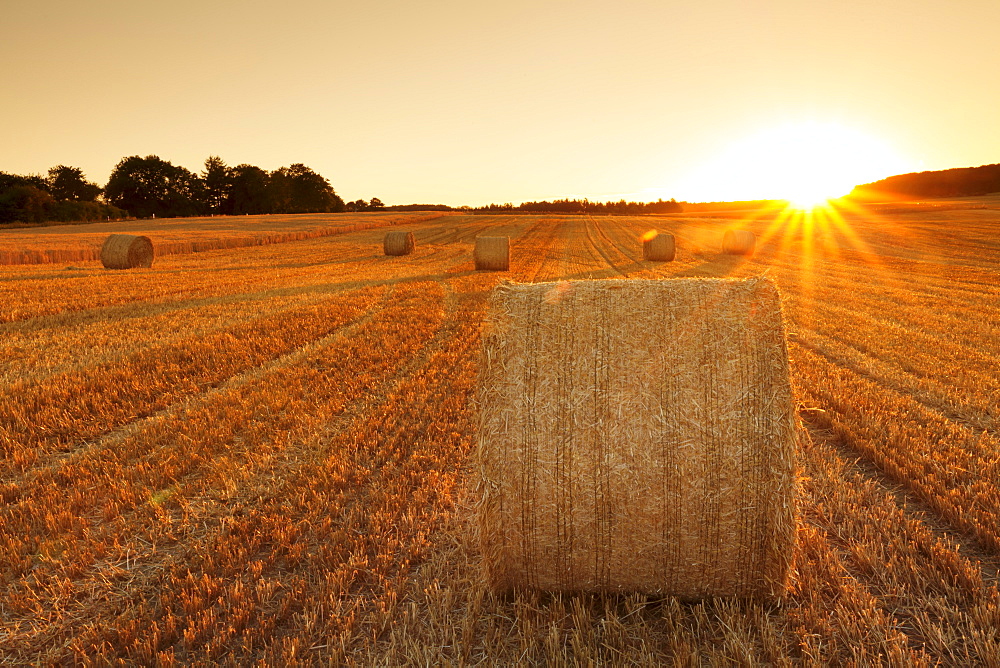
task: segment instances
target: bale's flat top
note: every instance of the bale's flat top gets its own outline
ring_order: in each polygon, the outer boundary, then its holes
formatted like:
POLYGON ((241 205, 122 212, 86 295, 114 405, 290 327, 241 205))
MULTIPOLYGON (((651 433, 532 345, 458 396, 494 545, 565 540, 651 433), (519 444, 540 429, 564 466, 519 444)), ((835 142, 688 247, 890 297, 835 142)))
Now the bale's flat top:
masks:
POLYGON ((509 245, 509 237, 505 236, 497 236, 493 237, 489 236, 480 236, 476 238, 476 245, 488 248, 504 249, 509 245))
POLYGON ((770 280, 677 279, 673 280, 613 280, 499 285, 492 296, 484 343, 479 392, 479 460, 483 497, 480 512, 481 538, 489 577, 498 588, 524 586, 563 590, 634 590, 691 597, 769 593, 779 589, 787 573, 794 531, 791 502, 793 435, 788 363, 778 291, 770 280))

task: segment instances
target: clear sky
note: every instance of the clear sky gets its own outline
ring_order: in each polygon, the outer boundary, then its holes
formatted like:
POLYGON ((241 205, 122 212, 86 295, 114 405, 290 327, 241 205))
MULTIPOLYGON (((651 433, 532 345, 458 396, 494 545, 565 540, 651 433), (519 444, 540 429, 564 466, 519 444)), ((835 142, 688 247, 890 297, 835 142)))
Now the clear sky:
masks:
POLYGON ((895 173, 1000 162, 1000 0, 673 1, 449 0, 285 0, 279 1, 9 0, 2 11, 0 126, 0 171, 42 174, 57 163, 77 166, 101 186, 122 156, 153 154, 197 172, 211 153, 231 164, 250 163, 268 170, 301 161, 328 178, 342 198, 460 205, 566 197, 703 200, 784 197, 790 180, 863 182, 895 173))

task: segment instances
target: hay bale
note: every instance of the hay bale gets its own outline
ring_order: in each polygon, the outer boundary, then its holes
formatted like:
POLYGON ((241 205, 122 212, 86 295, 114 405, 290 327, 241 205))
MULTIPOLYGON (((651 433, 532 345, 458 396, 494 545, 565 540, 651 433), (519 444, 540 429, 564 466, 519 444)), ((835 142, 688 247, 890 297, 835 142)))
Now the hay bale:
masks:
POLYGON ((477 237, 474 250, 475 269, 479 270, 508 271, 510 262, 509 237, 477 237))
POLYGON ((105 268, 116 269, 126 269, 140 267, 150 267, 154 258, 153 244, 147 236, 137 236, 122 234, 112 234, 105 241, 101 248, 100 257, 102 263, 105 268))
POLYGON ((729 254, 752 255, 755 249, 755 236, 752 232, 744 230, 727 230, 724 235, 723 242, 723 252, 729 254))
POLYGON ((794 546, 793 473, 794 426, 788 359, 778 290, 768 278, 745 279, 604 280, 530 284, 503 283, 491 294, 478 387, 479 422, 476 467, 479 474, 477 520, 486 578, 496 592, 528 587, 551 591, 636 592, 693 599, 718 596, 771 597, 783 593, 794 546))
POLYGON ((383 243, 384 254, 391 256, 399 256, 411 254, 414 250, 415 246, 414 236, 412 232, 400 231, 390 231, 386 233, 383 243))
POLYGON ((669 262, 674 260, 676 252, 674 235, 667 233, 657 232, 653 234, 648 234, 643 237, 643 260, 662 261, 669 262))

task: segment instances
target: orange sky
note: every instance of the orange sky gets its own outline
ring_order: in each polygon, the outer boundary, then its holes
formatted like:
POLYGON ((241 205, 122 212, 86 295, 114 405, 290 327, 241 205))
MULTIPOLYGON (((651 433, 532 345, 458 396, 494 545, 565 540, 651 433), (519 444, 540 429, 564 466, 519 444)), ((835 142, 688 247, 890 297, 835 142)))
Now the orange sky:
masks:
MULTIPOLYGON (((911 0, 620 2, 426 0, 422 2, 298 0, 168 2, 15 0, 4 7, 0 62, 4 62, 0 171, 38 174, 59 163, 77 166, 102 186, 119 158, 152 153, 198 172, 208 154, 218 154, 231 165, 246 162, 270 169, 301 161, 327 177, 344 199, 380 197, 385 203, 438 202, 456 205, 566 197, 714 199, 782 197, 790 159, 780 152, 755 161, 753 155, 797 135, 795 127, 835 127, 878 146, 874 153, 858 153, 859 182, 895 173, 1000 162, 1000 3, 996 0, 911 0)), ((811 159, 799 154, 800 175, 811 159)))

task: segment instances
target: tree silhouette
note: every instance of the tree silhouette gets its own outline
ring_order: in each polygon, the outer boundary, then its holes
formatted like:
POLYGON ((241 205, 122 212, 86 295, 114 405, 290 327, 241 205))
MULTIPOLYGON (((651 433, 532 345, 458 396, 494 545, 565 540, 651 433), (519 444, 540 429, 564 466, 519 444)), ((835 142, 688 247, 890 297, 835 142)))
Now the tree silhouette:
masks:
POLYGON ((80 168, 59 165, 49 169, 47 181, 51 195, 58 201, 70 201, 93 202, 102 191, 100 187, 86 180, 80 168))
POLYGON ((482 213, 512 213, 525 212, 578 214, 583 213, 606 215, 635 215, 653 213, 677 213, 683 210, 681 205, 674 199, 667 201, 660 199, 655 202, 628 202, 624 200, 604 203, 598 202, 592 202, 587 199, 577 200, 564 199, 552 201, 526 202, 516 207, 509 203, 501 205, 493 204, 473 210, 482 213))
POLYGON ((222 209, 224 213, 237 215, 270 213, 272 209, 270 194, 270 176, 264 169, 248 164, 242 164, 230 169, 230 187, 222 209))
POLYGON ((852 197, 863 199, 912 199, 942 197, 955 197, 976 196, 1000 192, 1000 164, 991 164, 977 167, 961 168, 896 175, 874 182, 856 186, 849 195, 852 197))
POLYGON ((105 190, 105 195, 108 201, 138 217, 160 216, 164 217, 197 215, 203 211, 203 185, 200 179, 188 170, 165 161, 154 155, 143 157, 135 156, 123 158, 114 169, 105 190))
POLYGON ((297 163, 283 167, 271 173, 270 186, 272 207, 275 213, 295 213, 340 212, 346 207, 343 201, 335 192, 329 181, 303 164, 297 163))
POLYGON ((44 177, 37 175, 22 175, 0 172, 0 194, 16 186, 31 186, 44 191, 48 191, 49 187, 49 183, 44 177))
POLYGON ((202 178, 204 185, 204 204, 209 213, 222 213, 232 187, 232 171, 220 157, 212 155, 208 157, 205 162, 202 178))
POLYGON ((51 194, 33 185, 18 184, 4 190, 0 195, 0 222, 23 221, 21 222, 39 223, 51 219, 51 212, 55 201, 51 194))

